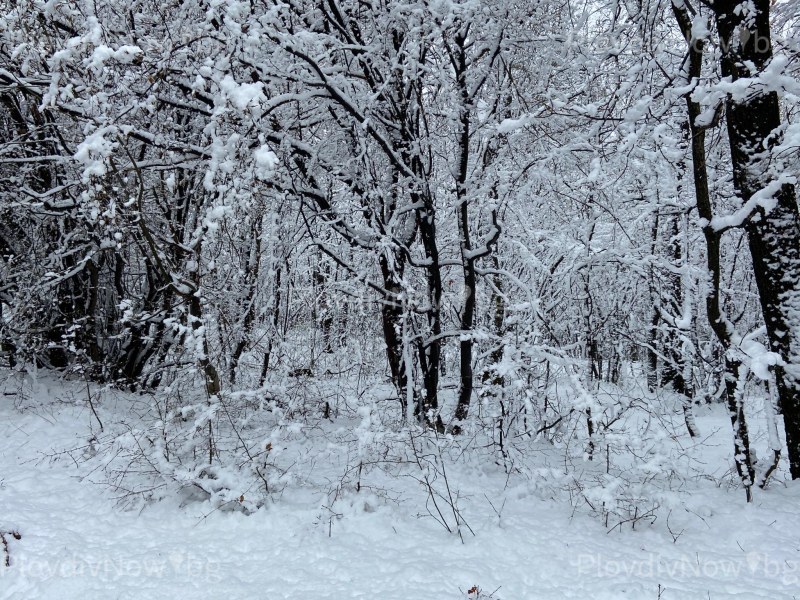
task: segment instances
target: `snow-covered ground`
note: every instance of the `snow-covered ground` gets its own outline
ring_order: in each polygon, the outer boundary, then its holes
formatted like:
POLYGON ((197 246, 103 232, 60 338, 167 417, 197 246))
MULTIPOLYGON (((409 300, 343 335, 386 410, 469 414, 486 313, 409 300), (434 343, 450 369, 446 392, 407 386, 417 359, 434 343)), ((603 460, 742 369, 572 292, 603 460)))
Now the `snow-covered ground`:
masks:
MULTIPOLYGON (((385 600, 454 600, 479 596, 467 592, 476 585, 482 597, 506 600, 580 598, 682 599, 699 598, 792 598, 800 595, 800 485, 777 480, 748 507, 740 490, 719 486, 720 478, 692 480, 683 508, 652 525, 608 529, 602 522, 558 499, 549 499, 536 492, 536 482, 467 464, 450 467, 451 485, 459 490, 459 506, 474 535, 464 528, 463 540, 426 515, 424 490, 411 480, 395 481, 396 492, 350 491, 329 508, 330 495, 307 486, 290 489, 253 514, 216 510, 207 502, 181 503, 174 497, 126 511, 102 482, 95 463, 61 451, 85 445, 93 418, 86 404, 66 401, 59 384, 53 380, 35 385, 35 394, 22 403, 5 388, 0 407, 0 531, 19 531, 21 539, 6 535, 11 566, 0 566, 0 598, 5 599, 270 599, 365 598, 385 600)), ((703 432, 713 432, 706 459, 709 473, 728 470, 729 429, 721 407, 698 408, 698 422, 703 432)), ((102 420, 114 421, 114 403, 98 406, 102 420)))

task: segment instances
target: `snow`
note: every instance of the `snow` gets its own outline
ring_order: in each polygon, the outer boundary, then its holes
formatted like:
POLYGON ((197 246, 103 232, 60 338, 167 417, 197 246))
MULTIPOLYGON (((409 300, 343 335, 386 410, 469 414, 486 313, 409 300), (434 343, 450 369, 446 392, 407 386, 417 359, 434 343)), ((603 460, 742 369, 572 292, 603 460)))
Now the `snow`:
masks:
POLYGON ((747 365, 756 377, 763 381, 769 381, 772 379, 771 368, 776 365, 783 365, 783 362, 779 354, 770 351, 761 343, 748 337, 746 337, 739 346, 747 358, 747 365))
POLYGON ((143 52, 138 46, 128 45, 124 45, 115 50, 105 45, 99 45, 94 50, 91 57, 86 64, 87 68, 94 70, 101 70, 105 62, 111 59, 123 64, 129 64, 135 61, 143 52))
POLYGON ((253 156, 255 162, 256 174, 258 177, 265 180, 271 178, 278 164, 278 159, 274 152, 267 146, 261 146, 254 151, 253 156))
POLYGON ((525 127, 533 120, 533 116, 527 115, 518 119, 508 118, 503 120, 497 127, 497 132, 500 134, 507 134, 525 127))
POLYGON ((117 132, 116 127, 103 127, 95 131, 86 137, 77 147, 74 158, 84 165, 83 175, 83 179, 86 183, 94 177, 100 177, 107 172, 107 166, 105 160, 111 155, 117 144, 107 137, 113 137, 117 132))
POLYGON ((708 38, 710 34, 707 17, 700 15, 696 15, 692 21, 692 28, 691 33, 692 41, 699 40, 704 40, 708 38))
POLYGON ((740 227, 755 214, 758 209, 762 209, 766 215, 778 204, 776 196, 784 185, 796 185, 797 179, 793 175, 784 174, 768 183, 766 187, 756 192, 737 210, 732 214, 712 218, 711 227, 717 231, 722 231, 731 228, 740 227))
POLYGON ((238 84, 231 76, 227 75, 220 81, 220 88, 227 98, 235 107, 241 111, 252 109, 260 103, 266 102, 266 98, 263 90, 264 87, 262 83, 246 83, 238 84))
MULTIPOLYGON (((372 489, 342 491, 335 503, 321 488, 290 486, 269 505, 248 516, 239 512, 216 510, 207 503, 167 499, 127 511, 113 500, 120 495, 100 484, 97 467, 82 458, 92 447, 91 427, 98 427, 80 394, 81 384, 60 383, 47 376, 7 380, 0 396, 0 435, 4 441, 0 455, 0 531, 18 530, 21 540, 9 539, 11 567, 0 567, 0 599, 135 599, 302 598, 463 599, 474 585, 486 596, 506 600, 579 598, 583 599, 792 598, 800 583, 800 486, 776 481, 747 507, 742 494, 701 477, 693 482, 685 509, 672 512, 666 523, 607 531, 603 524, 564 503, 541 497, 536 491, 547 481, 528 481, 470 462, 453 462, 448 475, 460 492, 464 517, 475 535, 463 530, 463 541, 425 516, 425 495, 419 487, 388 479, 372 489)), ((729 468, 727 416, 721 406, 697 409, 701 430, 713 432, 703 449, 717 477, 729 468)), ((105 389, 97 407, 108 428, 137 398, 105 389)), ((305 477, 334 478, 338 465, 331 459, 328 464, 302 464, 305 477)), ((556 468, 539 472, 542 480, 561 476, 556 468)), ((369 408, 361 412, 365 429, 375 414, 369 408)))

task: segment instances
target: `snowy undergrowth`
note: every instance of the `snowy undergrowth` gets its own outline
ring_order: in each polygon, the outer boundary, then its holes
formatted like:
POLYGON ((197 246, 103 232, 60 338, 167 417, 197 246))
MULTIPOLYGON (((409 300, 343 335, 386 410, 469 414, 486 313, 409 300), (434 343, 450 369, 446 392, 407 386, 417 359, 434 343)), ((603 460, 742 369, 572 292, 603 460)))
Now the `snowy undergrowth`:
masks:
MULTIPOLYGON (((173 414, 174 428, 166 427, 149 397, 40 377, 14 375, 5 379, 0 434, 4 438, 0 490, 0 530, 20 533, 19 541, 7 535, 10 564, 0 575, 1 598, 222 598, 465 598, 476 585, 482 596, 503 599, 588 597, 597 598, 790 597, 800 578, 800 520, 795 510, 800 490, 778 476, 750 507, 732 484, 727 417, 719 406, 698 407, 697 421, 704 438, 693 442, 680 428, 680 419, 654 423, 645 407, 658 398, 638 398, 638 409, 618 390, 606 387, 594 400, 610 412, 626 406, 628 435, 618 435, 619 419, 597 436, 593 461, 587 461, 585 440, 570 447, 562 436, 581 423, 567 419, 561 433, 515 438, 501 454, 491 443, 493 428, 477 425, 456 439, 398 427, 390 403, 368 397, 299 413, 299 404, 244 405, 240 396, 227 398, 244 413, 234 419, 239 437, 216 431, 213 461, 207 464, 203 412, 217 416, 209 421, 221 429, 226 408, 186 402, 173 414), (628 521, 624 515, 658 505, 656 510, 628 521), (165 438, 177 454, 163 455, 165 438)), ((261 390, 258 401, 269 402, 270 390, 261 390)))

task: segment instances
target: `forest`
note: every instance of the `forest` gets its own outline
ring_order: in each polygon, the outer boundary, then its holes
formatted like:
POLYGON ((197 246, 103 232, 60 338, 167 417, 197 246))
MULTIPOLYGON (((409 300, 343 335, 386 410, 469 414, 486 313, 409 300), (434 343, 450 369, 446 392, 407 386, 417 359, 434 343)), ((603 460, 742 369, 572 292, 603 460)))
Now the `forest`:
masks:
MULTIPOLYGON (((644 534, 729 552, 713 531, 750 531, 764 570, 750 568, 742 597, 788 598, 798 579, 800 472, 800 223, 796 187, 800 164, 800 1, 775 0, 0 0, 0 422, 0 551, 10 598, 63 597, 23 568, 43 552, 33 531, 54 509, 26 519, 26 497, 73 494, 26 488, 22 431, 32 431, 41 447, 29 456, 55 479, 67 468, 99 485, 79 493, 109 505, 109 520, 152 514, 153 527, 199 509, 206 521, 243 537, 267 517, 284 528, 303 505, 323 540, 357 534, 365 512, 426 528, 417 535, 456 557, 466 572, 442 588, 417 587, 411 575, 379 598, 545 599, 567 596, 465 568, 478 558, 483 518, 503 524, 505 503, 524 517, 559 509, 588 526, 601 548, 607 533, 621 536, 604 557, 621 555, 644 534), (766 576, 771 562, 794 566, 766 576)), ((734 593, 713 576, 681 578, 606 578, 609 563, 579 555, 575 564, 584 598, 721 598, 734 593)), ((329 597, 285 582, 277 591, 233 586, 243 598, 329 597)), ((88 588, 73 576, 74 597, 111 598, 109 588, 88 588)), ((347 587, 335 597, 363 597, 347 587)))

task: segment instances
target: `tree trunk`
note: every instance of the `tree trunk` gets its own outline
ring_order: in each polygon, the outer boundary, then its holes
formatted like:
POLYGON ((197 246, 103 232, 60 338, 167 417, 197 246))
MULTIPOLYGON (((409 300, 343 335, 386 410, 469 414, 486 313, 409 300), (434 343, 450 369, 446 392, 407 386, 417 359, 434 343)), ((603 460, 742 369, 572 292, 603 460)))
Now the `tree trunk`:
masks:
MULTIPOLYGON (((721 272, 720 249, 721 233, 712 227, 713 211, 708 184, 705 145, 705 129, 697 125, 697 119, 701 112, 700 105, 692 100, 690 91, 686 96, 696 200, 699 215, 704 222, 703 232, 706 243, 706 255, 709 280, 709 289, 706 298, 706 311, 709 323, 725 352, 725 372, 724 377, 727 403, 732 425, 734 440, 734 459, 738 474, 744 486, 748 503, 752 500, 752 487, 754 475, 749 444, 749 435, 744 413, 740 383, 741 363, 732 357, 734 326, 722 311, 720 294, 721 272)), ((684 35, 689 42, 688 80, 691 84, 701 76, 703 45, 702 40, 692 40, 692 22, 685 7, 681 9, 673 4, 673 11, 684 35)))
POLYGON ((250 341, 250 336, 256 315, 255 303, 259 277, 261 253, 262 217, 259 213, 252 217, 250 247, 247 263, 245 267, 244 282, 245 289, 239 305, 242 312, 237 333, 238 337, 236 345, 231 354, 229 365, 229 379, 231 384, 235 383, 239 362, 250 341))
POLYGON ((264 386, 269 370, 273 347, 273 339, 277 337, 281 314, 280 310, 282 295, 282 268, 279 266, 274 269, 274 290, 271 325, 272 330, 268 335, 267 347, 263 356, 262 367, 259 382, 260 387, 264 386))
POLYGON ((457 53, 454 58, 459 89, 461 94, 458 143, 459 158, 456 179, 457 219, 464 284, 459 341, 460 349, 460 383, 452 430, 455 435, 461 432, 461 424, 468 416, 473 387, 473 347, 474 343, 472 334, 476 303, 476 274, 469 222, 469 200, 467 192, 468 169, 470 146, 470 118, 469 95, 465 78, 467 69, 465 45, 466 39, 459 34, 456 38, 457 53))
POLYGON ((424 395, 419 409, 421 418, 427 425, 441 431, 445 430, 438 411, 438 395, 439 373, 441 358, 441 343, 442 325, 441 321, 442 283, 438 245, 436 239, 435 212, 432 195, 425 193, 424 198, 424 207, 418 211, 419 228, 428 263, 426 270, 429 306, 427 307, 428 333, 430 338, 427 342, 421 341, 418 350, 420 365, 423 373, 424 395))
MULTIPOLYGON (((800 325, 797 321, 800 314, 800 221, 794 185, 776 183, 779 174, 770 172, 771 154, 769 149, 781 140, 773 134, 781 125, 779 101, 776 93, 753 92, 743 99, 729 96, 726 103, 727 125, 733 168, 734 184, 743 202, 749 202, 754 195, 770 185, 773 189, 770 211, 759 205, 745 223, 757 286, 771 350, 780 355, 784 364, 774 367, 780 405, 784 416, 791 478, 800 479, 800 325)), ((770 0, 753 0, 747 4, 736 0, 717 0, 713 6, 720 38, 722 75, 733 79, 758 77, 772 60, 769 16, 770 0)))
MULTIPOLYGON (((660 312, 657 305, 656 280, 656 272, 655 265, 651 265, 649 271, 651 301, 653 305, 651 317, 649 336, 649 343, 646 350, 647 356, 647 371, 646 375, 648 391, 655 392, 658 387, 659 382, 658 363, 658 356, 657 349, 659 345, 659 338, 658 334, 660 321, 660 312)), ((656 249, 658 240, 659 222, 659 214, 657 210, 656 212, 651 230, 651 245, 650 252, 651 256, 655 257, 656 249)))
POLYGON ((395 254, 392 266, 385 255, 379 256, 379 264, 383 280, 383 285, 389 296, 383 300, 381 306, 381 315, 384 338, 392 382, 398 394, 403 410, 403 414, 406 414, 408 398, 408 383, 407 370, 404 359, 402 328, 403 321, 402 284, 402 276, 403 264, 401 255, 395 254))

